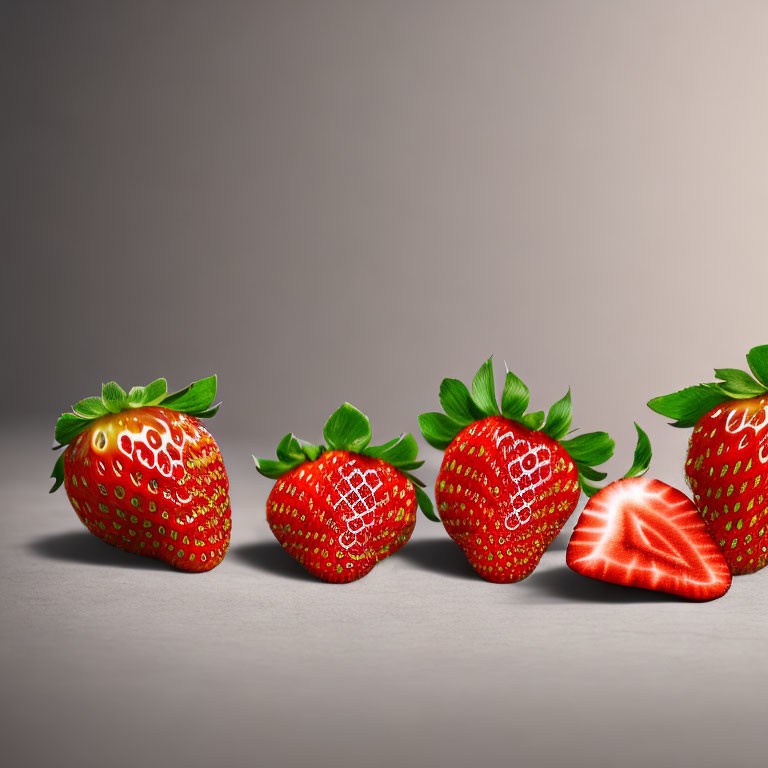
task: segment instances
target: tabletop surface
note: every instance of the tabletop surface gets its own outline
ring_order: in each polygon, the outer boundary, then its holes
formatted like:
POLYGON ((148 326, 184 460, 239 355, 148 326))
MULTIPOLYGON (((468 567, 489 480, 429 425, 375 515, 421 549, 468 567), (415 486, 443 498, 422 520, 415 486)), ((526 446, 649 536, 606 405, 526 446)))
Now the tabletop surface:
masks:
POLYGON ((482 759, 528 766, 763 766, 764 753, 768 571, 737 579, 724 599, 695 605, 658 593, 630 590, 583 578, 565 567, 565 546, 575 515, 530 578, 516 585, 492 585, 478 578, 440 526, 420 518, 410 544, 357 583, 330 586, 312 579, 273 540, 263 517, 269 483, 252 470, 250 445, 222 443, 232 485, 233 542, 224 564, 207 574, 189 575, 110 547, 91 536, 78 521, 63 492, 47 495, 51 457, 48 433, 29 431, 2 437, 2 597, 3 743, 13 765, 104 766, 163 765, 257 764, 275 766, 465 766, 482 759))

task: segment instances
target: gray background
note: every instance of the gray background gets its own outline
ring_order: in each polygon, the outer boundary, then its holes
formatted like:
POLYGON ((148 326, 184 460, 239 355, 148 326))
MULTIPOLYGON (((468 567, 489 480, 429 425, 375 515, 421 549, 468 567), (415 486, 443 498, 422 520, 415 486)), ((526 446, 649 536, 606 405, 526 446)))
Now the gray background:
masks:
MULTIPOLYGON (((611 470, 620 474, 631 456, 635 418, 648 430, 655 447, 654 475, 679 485, 686 438, 644 408, 647 398, 708 377, 713 366, 739 366, 748 347, 764 342, 768 179, 768 4, 757 2, 327 2, 45 3, 0 1, 0 192, 3 376, 1 563, 3 743, 18 765, 61 764, 468 765, 482 759, 524 765, 763 765, 767 574, 738 578, 726 598, 703 607, 620 590, 570 575, 558 540, 529 581, 500 588, 474 578, 440 528, 420 519, 412 544, 359 583, 337 588, 311 582, 270 541, 262 515, 269 484, 253 472, 249 453, 268 453, 286 430, 317 439, 325 417, 344 399, 370 414, 377 439, 417 428, 416 414, 436 407, 439 380, 448 375, 468 379, 488 354, 507 361, 531 386, 534 406, 545 407, 572 386, 576 426, 608 429, 619 442, 611 470), (212 426, 231 472, 234 528, 232 555, 210 575, 187 577, 110 549, 83 531, 62 493, 47 497, 51 431, 58 413, 112 377, 128 387, 164 374, 175 387, 217 371, 224 406, 212 426)), ((433 481, 440 457, 426 446, 425 480, 433 481)))

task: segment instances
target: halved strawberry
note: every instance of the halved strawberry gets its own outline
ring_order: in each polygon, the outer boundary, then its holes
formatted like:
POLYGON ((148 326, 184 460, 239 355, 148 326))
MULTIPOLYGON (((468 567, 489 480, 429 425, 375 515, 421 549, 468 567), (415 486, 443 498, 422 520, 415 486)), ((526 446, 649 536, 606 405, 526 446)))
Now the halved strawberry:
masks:
POLYGON ((185 571, 207 571, 219 564, 225 555, 230 541, 231 523, 228 479, 219 448, 200 420, 214 416, 219 406, 212 406, 216 391, 216 376, 193 383, 179 392, 168 394, 165 379, 159 379, 144 387, 134 387, 127 393, 114 382, 103 385, 102 396, 87 398, 73 405, 73 413, 62 414, 56 424, 54 449, 65 448, 51 474, 55 481, 51 493, 64 483, 68 497, 80 520, 92 534, 122 550, 157 558, 185 571))
POLYGON ((496 398, 492 361, 488 359, 476 374, 470 391, 457 379, 444 379, 440 388, 440 401, 446 413, 424 413, 418 418, 422 432, 429 445, 445 451, 435 491, 440 517, 448 534, 462 549, 473 568, 486 580, 501 583, 516 582, 528 576, 537 566, 543 554, 577 505, 581 490, 590 495, 598 490, 588 482, 606 478, 592 467, 610 459, 615 443, 604 431, 563 439, 570 429, 572 414, 570 391, 551 407, 546 418, 543 411, 525 414, 529 401, 528 387, 508 370, 500 410, 496 398))
POLYGON ((415 524, 417 504, 428 517, 436 520, 431 502, 421 488, 423 484, 410 473, 424 463, 417 460, 418 448, 412 434, 405 434, 380 446, 370 446, 371 430, 368 417, 346 402, 328 420, 323 431, 327 446, 310 444, 289 433, 277 445, 277 461, 254 458, 257 470, 266 477, 277 480, 267 499, 267 520, 272 532, 286 551, 312 574, 327 582, 344 583, 358 579, 365 575, 381 560, 397 551, 409 540, 415 524))
POLYGON ((723 596, 732 582, 727 563, 711 538, 693 502, 680 491, 658 480, 637 476, 646 472, 650 458, 650 444, 638 426, 638 448, 643 441, 647 461, 637 458, 627 476, 604 487, 588 501, 575 527, 567 548, 566 561, 570 568, 580 574, 611 583, 666 592, 697 601, 711 600, 723 596))
POLYGON ((652 400, 647 404, 655 411, 676 420, 673 427, 693 427, 684 472, 695 502, 713 538, 722 551, 734 575, 752 573, 768 565, 768 344, 750 349, 746 360, 753 375, 738 369, 715 369, 715 375, 720 381, 697 385, 652 400))

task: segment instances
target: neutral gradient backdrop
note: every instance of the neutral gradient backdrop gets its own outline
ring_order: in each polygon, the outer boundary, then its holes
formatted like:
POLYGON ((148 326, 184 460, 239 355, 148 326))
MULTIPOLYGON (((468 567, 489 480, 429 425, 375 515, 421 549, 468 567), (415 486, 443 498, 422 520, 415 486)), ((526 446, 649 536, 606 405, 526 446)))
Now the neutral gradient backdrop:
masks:
MULTIPOLYGON (((453 557, 440 546, 389 568, 402 577, 383 594, 348 588, 368 629, 357 633, 336 593, 259 570, 266 484, 251 470, 250 452, 269 451, 287 430, 318 440, 325 417, 345 399, 369 413, 377 440, 417 427, 417 413, 436 408, 441 377, 469 378, 486 357, 506 362, 531 386, 533 405, 544 408, 572 387, 576 427, 609 430, 618 441, 613 473, 628 465, 637 419, 654 440, 656 476, 679 485, 686 438, 644 407, 648 398, 710 377, 713 366, 739 366, 748 347, 768 341, 765 288, 768 272, 768 4, 760 2, 510 1, 49 2, 0 0, 0 214, 3 447, 4 668, 17 684, 8 703, 18 755, 34 744, 34 764, 45 762, 45 745, 29 733, 51 727, 58 758, 105 764, 111 708, 163 758, 258 764, 260 739, 271 762, 333 764, 386 764, 389 737, 402 764, 466 764, 482 755, 511 762, 517 746, 528 765, 657 763, 714 765, 762 766, 761 732, 747 709, 724 741, 715 739, 717 703, 761 706, 768 668, 758 649, 768 633, 763 575, 744 580, 716 625, 686 605, 612 605, 621 598, 586 599, 562 571, 562 551, 548 554, 565 598, 513 610, 482 583, 433 578, 428 561, 453 557), (52 426, 58 413, 111 378, 128 387, 165 375, 173 387, 218 372, 223 406, 213 425, 232 476, 237 551, 218 572, 194 581, 194 599, 165 598, 163 573, 127 566, 122 554, 94 555, 62 493, 44 498, 52 426), (330 704, 323 691, 345 686, 310 638, 319 624, 321 641, 349 651, 367 691, 383 685, 384 699, 351 688, 350 700, 330 704), (201 692, 179 683, 187 708, 173 709, 174 641, 214 693, 209 705, 228 714, 203 716, 188 703, 201 692), (172 629, 202 605, 219 619, 201 660, 172 629), (515 683, 495 674, 505 664, 506 640, 522 627, 530 664, 515 656, 515 683), (154 659, 142 674, 116 673, 106 646, 133 664, 144 641, 154 659), (163 716, 140 702, 158 688, 168 697, 174 748, 161 735, 163 716), (84 700, 103 737, 90 734, 71 680, 87 678, 84 700), (313 713, 336 706, 353 724, 316 725, 313 713), (405 680, 403 692, 372 674, 381 659, 405 680), (312 731, 316 749, 289 734, 292 715, 312 731), (675 713, 693 705, 689 731, 676 729, 675 713), (437 668, 441 637, 448 645, 449 669, 437 668), (256 607, 245 598, 251 588, 271 590, 256 607), (619 712, 650 728, 627 732, 619 712), (205 721, 218 730, 209 741, 200 736, 205 721), (611 731, 604 741, 589 708, 611 731), (288 678, 296 701, 278 692, 288 678), (398 588, 409 607, 396 613, 398 588), (631 680, 621 709, 622 675, 631 680), (570 675, 558 666, 573 652, 570 675), (270 645, 281 649, 271 670, 270 645), (364 725, 357 705, 371 708, 364 725)), ((426 446, 425 480, 433 479, 439 457, 426 446)), ((417 535, 441 538, 421 521, 417 535)))

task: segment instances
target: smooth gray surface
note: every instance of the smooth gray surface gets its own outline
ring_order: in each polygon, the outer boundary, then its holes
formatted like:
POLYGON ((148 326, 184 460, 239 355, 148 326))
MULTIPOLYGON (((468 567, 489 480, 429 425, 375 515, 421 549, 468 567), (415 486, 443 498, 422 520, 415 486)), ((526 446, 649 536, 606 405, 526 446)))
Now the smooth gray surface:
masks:
POLYGON ((296 766, 465 766, 479 763, 536 766, 698 766, 708 768, 765 766, 764 739, 768 571, 737 579, 727 596, 708 604, 689 604, 657 594, 627 590, 578 577, 564 566, 565 536, 556 541, 533 576, 517 585, 491 585, 477 578, 439 526, 420 518, 412 542, 362 580, 349 585, 326 585, 312 580, 271 540, 262 509, 270 484, 250 469, 249 445, 222 441, 233 488, 233 546, 222 565, 206 575, 185 575, 109 547, 86 533, 62 493, 46 496, 44 479, 50 467, 45 433, 1 439, 2 465, 7 469, 0 520, 0 581, 2 585, 2 741, 9 764, 30 766, 241 765, 296 766))

